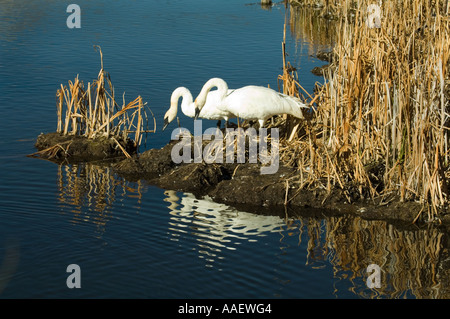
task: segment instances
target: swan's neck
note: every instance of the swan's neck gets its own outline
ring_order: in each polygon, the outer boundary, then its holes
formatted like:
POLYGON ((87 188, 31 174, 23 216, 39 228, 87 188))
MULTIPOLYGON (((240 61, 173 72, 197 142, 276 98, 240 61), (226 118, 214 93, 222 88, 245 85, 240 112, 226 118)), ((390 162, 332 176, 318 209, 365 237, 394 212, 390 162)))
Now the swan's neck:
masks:
POLYGON ((193 108, 193 97, 191 93, 187 88, 183 87, 178 87, 173 93, 171 97, 171 107, 177 110, 179 98, 182 98, 181 107, 181 109, 184 114, 191 113, 189 108, 193 108))
POLYGON ((207 95, 212 88, 217 87, 217 91, 219 92, 220 100, 222 100, 226 97, 228 90, 228 86, 226 82, 222 79, 220 78, 212 78, 205 83, 200 92, 200 93, 196 99, 196 103, 199 108, 203 107, 206 102, 207 95))
POLYGON ((301 109, 305 107, 305 105, 299 101, 293 98, 288 96, 285 100, 286 113, 296 116, 298 118, 304 118, 303 113, 301 109))

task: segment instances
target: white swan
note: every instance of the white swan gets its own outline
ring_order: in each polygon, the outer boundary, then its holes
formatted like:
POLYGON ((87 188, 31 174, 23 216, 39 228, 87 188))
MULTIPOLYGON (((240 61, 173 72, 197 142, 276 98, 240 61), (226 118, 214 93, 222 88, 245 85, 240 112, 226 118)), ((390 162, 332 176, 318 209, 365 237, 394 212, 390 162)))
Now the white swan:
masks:
MULTIPOLYGON (((197 119, 198 116, 205 119, 218 120, 218 125, 220 128, 220 121, 224 119, 227 123, 229 119, 237 117, 227 111, 218 109, 214 106, 219 103, 221 94, 224 94, 216 90, 207 93, 206 103, 200 112, 195 117, 195 105, 193 102, 193 97, 190 91, 184 87, 178 87, 173 92, 170 99, 171 104, 169 109, 164 116, 164 125, 162 130, 165 130, 169 123, 175 119, 178 111, 178 100, 182 96, 181 109, 184 114, 189 117, 194 117, 197 119)), ((228 87, 225 92, 231 92, 234 90, 228 90, 228 87)))
POLYGON ((206 105, 214 102, 209 100, 209 91, 214 87, 218 87, 217 91, 220 95, 220 102, 214 101, 217 109, 225 112, 229 112, 234 114, 240 118, 248 120, 257 120, 262 128, 266 120, 275 115, 282 114, 289 114, 302 119, 304 118, 301 108, 309 108, 297 98, 281 93, 267 87, 250 85, 229 92, 226 82, 220 78, 212 78, 206 82, 194 103, 196 108, 195 112, 200 115, 206 105))

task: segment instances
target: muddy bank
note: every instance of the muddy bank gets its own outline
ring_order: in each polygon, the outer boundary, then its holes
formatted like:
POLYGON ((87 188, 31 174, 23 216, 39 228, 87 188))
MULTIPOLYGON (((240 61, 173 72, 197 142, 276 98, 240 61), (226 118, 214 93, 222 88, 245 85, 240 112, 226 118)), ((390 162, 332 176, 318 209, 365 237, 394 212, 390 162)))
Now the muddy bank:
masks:
POLYGON ((64 135, 53 131, 52 133, 40 134, 37 138, 35 145, 38 152, 29 155, 31 156, 40 157, 59 162, 65 161, 74 162, 102 160, 120 157, 125 157, 127 153, 130 156, 137 153, 137 149, 134 142, 130 140, 125 140, 113 138, 102 137, 98 137, 94 139, 89 139, 83 136, 71 135, 64 135))
MULTIPOLYGON (((351 198, 352 202, 348 203, 348 196, 352 190, 333 189, 330 193, 323 189, 314 189, 310 190, 300 189, 296 181, 297 173, 294 168, 280 166, 277 173, 262 175, 260 171, 261 164, 241 163, 215 163, 211 164, 199 163, 175 164, 171 157, 171 150, 177 141, 173 141, 160 149, 151 149, 141 154, 114 164, 115 171, 124 178, 132 181, 142 179, 153 185, 166 189, 188 192, 192 193, 199 197, 207 195, 217 202, 222 203, 238 208, 244 208, 248 211, 263 213, 279 211, 294 215, 297 211, 303 213, 313 209, 317 212, 336 215, 351 214, 368 219, 374 219, 411 224, 423 207, 420 203, 412 202, 400 203, 397 198, 385 199, 386 204, 380 206, 380 201, 364 200, 356 197, 351 198)), ((450 224, 449 215, 443 215, 440 221, 444 224, 450 224)), ((424 218, 418 218, 417 223, 421 222, 424 218)), ((421 215, 426 219, 426 211, 421 215)))
MULTIPOLYGON (((35 146, 40 152, 31 155, 43 157, 58 163, 64 162, 71 163, 86 161, 113 160, 112 165, 115 172, 124 178, 131 181, 144 180, 153 185, 165 189, 192 193, 199 197, 208 195, 216 202, 223 203, 247 211, 262 214, 286 214, 290 216, 303 215, 338 215, 349 214, 368 219, 382 220, 411 225, 421 210, 422 212, 417 224, 427 219, 427 213, 422 204, 415 202, 401 202, 395 197, 375 200, 361 199, 357 190, 353 191, 351 185, 347 185, 345 189, 335 188, 330 192, 322 188, 307 189, 299 187, 297 169, 281 165, 274 174, 261 174, 261 163, 250 163, 247 156, 244 163, 228 163, 224 160, 220 163, 174 163, 172 159, 172 148, 180 141, 171 141, 165 146, 159 149, 151 149, 139 154, 133 142, 101 137, 92 140, 78 136, 61 135, 57 132, 38 135, 35 146), (130 156, 126 157, 124 151, 130 156)), ((443 210, 439 223, 450 229, 450 214, 443 210)), ((194 158, 192 145, 191 158, 194 158)))
POLYGON ((320 60, 329 63, 323 65, 319 67, 314 67, 311 71, 314 75, 319 76, 323 76, 327 74, 328 70, 330 70, 330 72, 334 72, 334 71, 336 67, 336 63, 334 65, 333 62, 337 62, 335 58, 332 50, 320 50, 314 55, 313 56, 320 60))

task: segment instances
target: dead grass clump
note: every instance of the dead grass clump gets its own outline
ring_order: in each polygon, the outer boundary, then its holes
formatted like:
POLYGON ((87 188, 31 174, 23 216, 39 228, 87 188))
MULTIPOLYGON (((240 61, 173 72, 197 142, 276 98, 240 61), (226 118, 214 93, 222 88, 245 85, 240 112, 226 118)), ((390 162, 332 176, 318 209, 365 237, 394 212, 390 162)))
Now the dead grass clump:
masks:
MULTIPOLYGON (((440 209, 448 206, 449 147, 450 107, 448 99, 450 41, 448 1, 383 1, 380 7, 382 13, 380 29, 367 26, 368 10, 371 0, 355 1, 356 9, 351 20, 344 13, 339 21, 333 53, 337 60, 325 75, 325 84, 318 88, 317 106, 306 135, 287 140, 283 156, 299 168, 301 186, 313 185, 330 190, 336 186, 347 190, 347 198, 350 202, 362 198, 368 198, 380 204, 385 204, 394 197, 402 201, 414 200, 422 202, 424 209, 418 212, 418 216, 426 211, 427 220, 434 220, 439 214, 440 209)), ((351 7, 348 1, 343 1, 339 8, 344 12, 351 7)), ((281 80, 289 85, 293 75, 286 76, 286 68, 281 80)), ((329 5, 335 1, 326 1, 329 5)))
MULTIPOLYGON (((126 149, 132 142, 135 151, 137 151, 146 133, 155 132, 156 124, 153 114, 154 130, 148 130, 148 121, 147 110, 151 112, 150 108, 145 108, 145 104, 140 96, 126 104, 124 94, 122 107, 118 104, 110 76, 103 68, 103 58, 101 50, 98 46, 101 58, 101 67, 97 79, 85 86, 83 82, 77 76, 73 82, 69 81, 67 86, 62 84, 56 94, 57 118, 57 127, 56 132, 63 136, 72 136, 83 137, 89 140, 101 138, 106 138, 114 142, 124 155, 130 157, 126 149)), ((52 158, 69 154, 66 149, 71 143, 64 143, 68 145, 53 145, 36 153, 32 154, 52 158)))

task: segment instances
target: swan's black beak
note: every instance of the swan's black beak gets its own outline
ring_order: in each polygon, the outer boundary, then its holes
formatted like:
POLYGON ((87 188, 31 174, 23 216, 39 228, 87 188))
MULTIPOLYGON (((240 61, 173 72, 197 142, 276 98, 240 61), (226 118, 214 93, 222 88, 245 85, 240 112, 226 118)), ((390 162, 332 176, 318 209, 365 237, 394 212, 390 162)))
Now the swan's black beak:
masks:
POLYGON ((195 107, 195 114, 194 119, 197 120, 200 113, 200 111, 198 107, 195 107))
POLYGON ((168 118, 164 118, 164 125, 162 129, 164 132, 165 129, 169 124, 168 118))

